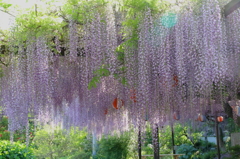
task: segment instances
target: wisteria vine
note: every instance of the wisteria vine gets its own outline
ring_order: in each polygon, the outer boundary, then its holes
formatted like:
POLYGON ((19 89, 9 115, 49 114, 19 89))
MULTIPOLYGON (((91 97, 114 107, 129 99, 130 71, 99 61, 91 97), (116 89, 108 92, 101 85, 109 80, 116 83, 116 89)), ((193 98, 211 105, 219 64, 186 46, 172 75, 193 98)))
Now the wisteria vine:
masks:
POLYGON ((162 15, 153 15, 149 7, 144 10, 144 16, 138 27, 138 44, 136 48, 129 46, 129 43, 125 43, 131 35, 122 35, 119 31, 119 24, 122 19, 111 5, 106 6, 107 15, 96 11, 89 14, 89 18, 80 28, 73 19, 69 24, 69 35, 66 41, 60 42, 59 37, 55 37, 56 52, 60 52, 62 47, 66 48, 64 57, 54 53, 48 45, 48 39, 44 37, 32 37, 24 44, 28 47, 19 44, 18 54, 12 60, 11 65, 4 70, 4 76, 1 80, 1 104, 4 108, 6 114, 9 118, 9 128, 10 132, 26 127, 29 114, 33 117, 36 124, 46 124, 59 125, 63 128, 69 128, 73 126, 82 128, 86 127, 90 130, 94 130, 100 135, 114 130, 125 131, 133 127, 138 128, 148 121, 153 125, 164 125, 170 122, 195 120, 198 113, 212 112, 224 110, 223 104, 230 97, 235 100, 239 88, 240 46, 240 10, 236 11, 227 17, 223 16, 221 10, 222 5, 216 0, 203 0, 202 5, 197 9, 190 3, 188 7, 177 13, 170 13, 162 15))

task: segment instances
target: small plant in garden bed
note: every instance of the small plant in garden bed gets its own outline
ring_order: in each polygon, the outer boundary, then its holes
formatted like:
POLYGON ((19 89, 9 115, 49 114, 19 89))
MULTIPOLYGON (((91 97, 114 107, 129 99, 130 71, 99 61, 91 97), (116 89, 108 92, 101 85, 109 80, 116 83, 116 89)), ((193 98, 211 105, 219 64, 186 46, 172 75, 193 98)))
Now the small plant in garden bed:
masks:
POLYGON ((26 147, 26 145, 18 142, 10 143, 10 141, 0 141, 0 159, 33 159, 35 158, 33 154, 33 149, 29 147, 26 147))
POLYGON ((186 154, 183 156, 178 157, 181 159, 196 159, 194 156, 194 155, 198 150, 191 145, 189 144, 182 144, 182 145, 178 147, 177 153, 180 154, 186 154))
POLYGON ((132 158, 134 155, 132 151, 133 151, 130 145, 133 144, 132 141, 132 136, 131 132, 126 132, 118 136, 117 134, 105 136, 98 142, 99 147, 98 148, 97 157, 95 158, 100 159, 123 159, 132 158))
POLYGON ((234 145, 236 146, 229 147, 229 152, 231 157, 226 157, 223 159, 239 159, 240 157, 240 145, 234 145))
POLYGON ((181 154, 185 154, 185 155, 180 157, 180 159, 214 159, 212 158, 216 157, 216 151, 211 151, 211 149, 216 147, 216 145, 212 143, 200 140, 193 145, 188 144, 184 144, 178 147, 177 153, 181 154))
POLYGON ((206 153, 212 149, 212 148, 216 148, 216 145, 213 143, 205 141, 200 140, 194 144, 194 147, 200 151, 202 153, 206 153))
POLYGON ((212 159, 216 157, 217 156, 217 152, 215 151, 209 151, 207 152, 206 152, 200 155, 200 159, 212 159))

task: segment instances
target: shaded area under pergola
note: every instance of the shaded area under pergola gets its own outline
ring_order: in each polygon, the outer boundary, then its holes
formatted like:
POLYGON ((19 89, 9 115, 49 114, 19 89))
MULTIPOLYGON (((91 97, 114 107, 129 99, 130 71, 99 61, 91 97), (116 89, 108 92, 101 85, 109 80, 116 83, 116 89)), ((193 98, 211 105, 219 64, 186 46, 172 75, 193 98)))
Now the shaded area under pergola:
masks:
MULTIPOLYGON (((232 13, 240 7, 240 0, 232 0, 226 5, 225 5, 224 9, 224 13, 225 17, 226 17, 232 13)), ((154 159, 159 159, 159 146, 158 132, 158 127, 157 124, 155 130, 153 130, 155 135, 152 137, 156 138, 153 140, 157 141, 154 145, 154 159)), ((218 159, 222 158, 221 157, 220 152, 219 140, 218 123, 216 119, 214 120, 216 120, 215 125, 216 123, 217 143, 217 148, 218 156, 217 154, 218 159)), ((139 156, 138 154, 139 158, 140 159, 142 158, 141 151, 141 132, 139 129, 138 138, 138 145, 139 151, 138 149, 139 156)), ((173 150, 173 154, 175 154, 174 147, 174 134, 173 125, 172 127, 172 136, 173 150)))

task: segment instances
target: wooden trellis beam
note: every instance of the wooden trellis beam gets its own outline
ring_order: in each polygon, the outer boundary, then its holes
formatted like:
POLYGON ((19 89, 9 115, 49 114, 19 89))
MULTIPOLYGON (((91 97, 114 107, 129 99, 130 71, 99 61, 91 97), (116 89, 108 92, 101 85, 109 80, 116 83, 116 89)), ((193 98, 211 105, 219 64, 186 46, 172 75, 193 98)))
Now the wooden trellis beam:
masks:
POLYGON ((233 0, 227 4, 224 8, 224 13, 226 18, 229 14, 230 14, 236 10, 240 7, 240 0, 233 0))

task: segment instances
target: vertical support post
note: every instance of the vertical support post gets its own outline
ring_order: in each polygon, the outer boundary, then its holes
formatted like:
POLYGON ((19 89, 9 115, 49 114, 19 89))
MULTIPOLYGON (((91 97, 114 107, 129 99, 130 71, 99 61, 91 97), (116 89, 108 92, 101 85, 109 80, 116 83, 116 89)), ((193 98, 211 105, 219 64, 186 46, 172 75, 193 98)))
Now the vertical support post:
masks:
POLYGON ((174 129, 173 124, 172 122, 171 126, 172 140, 172 144, 173 154, 175 154, 175 148, 174 150, 175 145, 174 140, 174 129))
POLYGON ((215 123, 216 135, 217 149, 217 153, 218 159, 222 158, 221 157, 220 150, 219 135, 219 131, 217 117, 217 113, 216 111, 215 118, 215 123))
POLYGON ((94 159, 97 153, 96 154, 97 144, 96 131, 94 127, 94 130, 92 132, 92 153, 93 159, 94 159))
POLYGON ((154 143, 153 142, 154 146, 154 159, 159 159, 160 155, 159 157, 159 135, 158 126, 156 123, 156 127, 154 131, 153 141, 154 143))
POLYGON ((28 148, 29 144, 29 139, 30 141, 29 134, 29 118, 27 119, 26 128, 26 145, 28 148))
POLYGON ((141 159, 142 155, 141 154, 141 129, 139 125, 138 139, 138 151, 139 159, 141 159))

